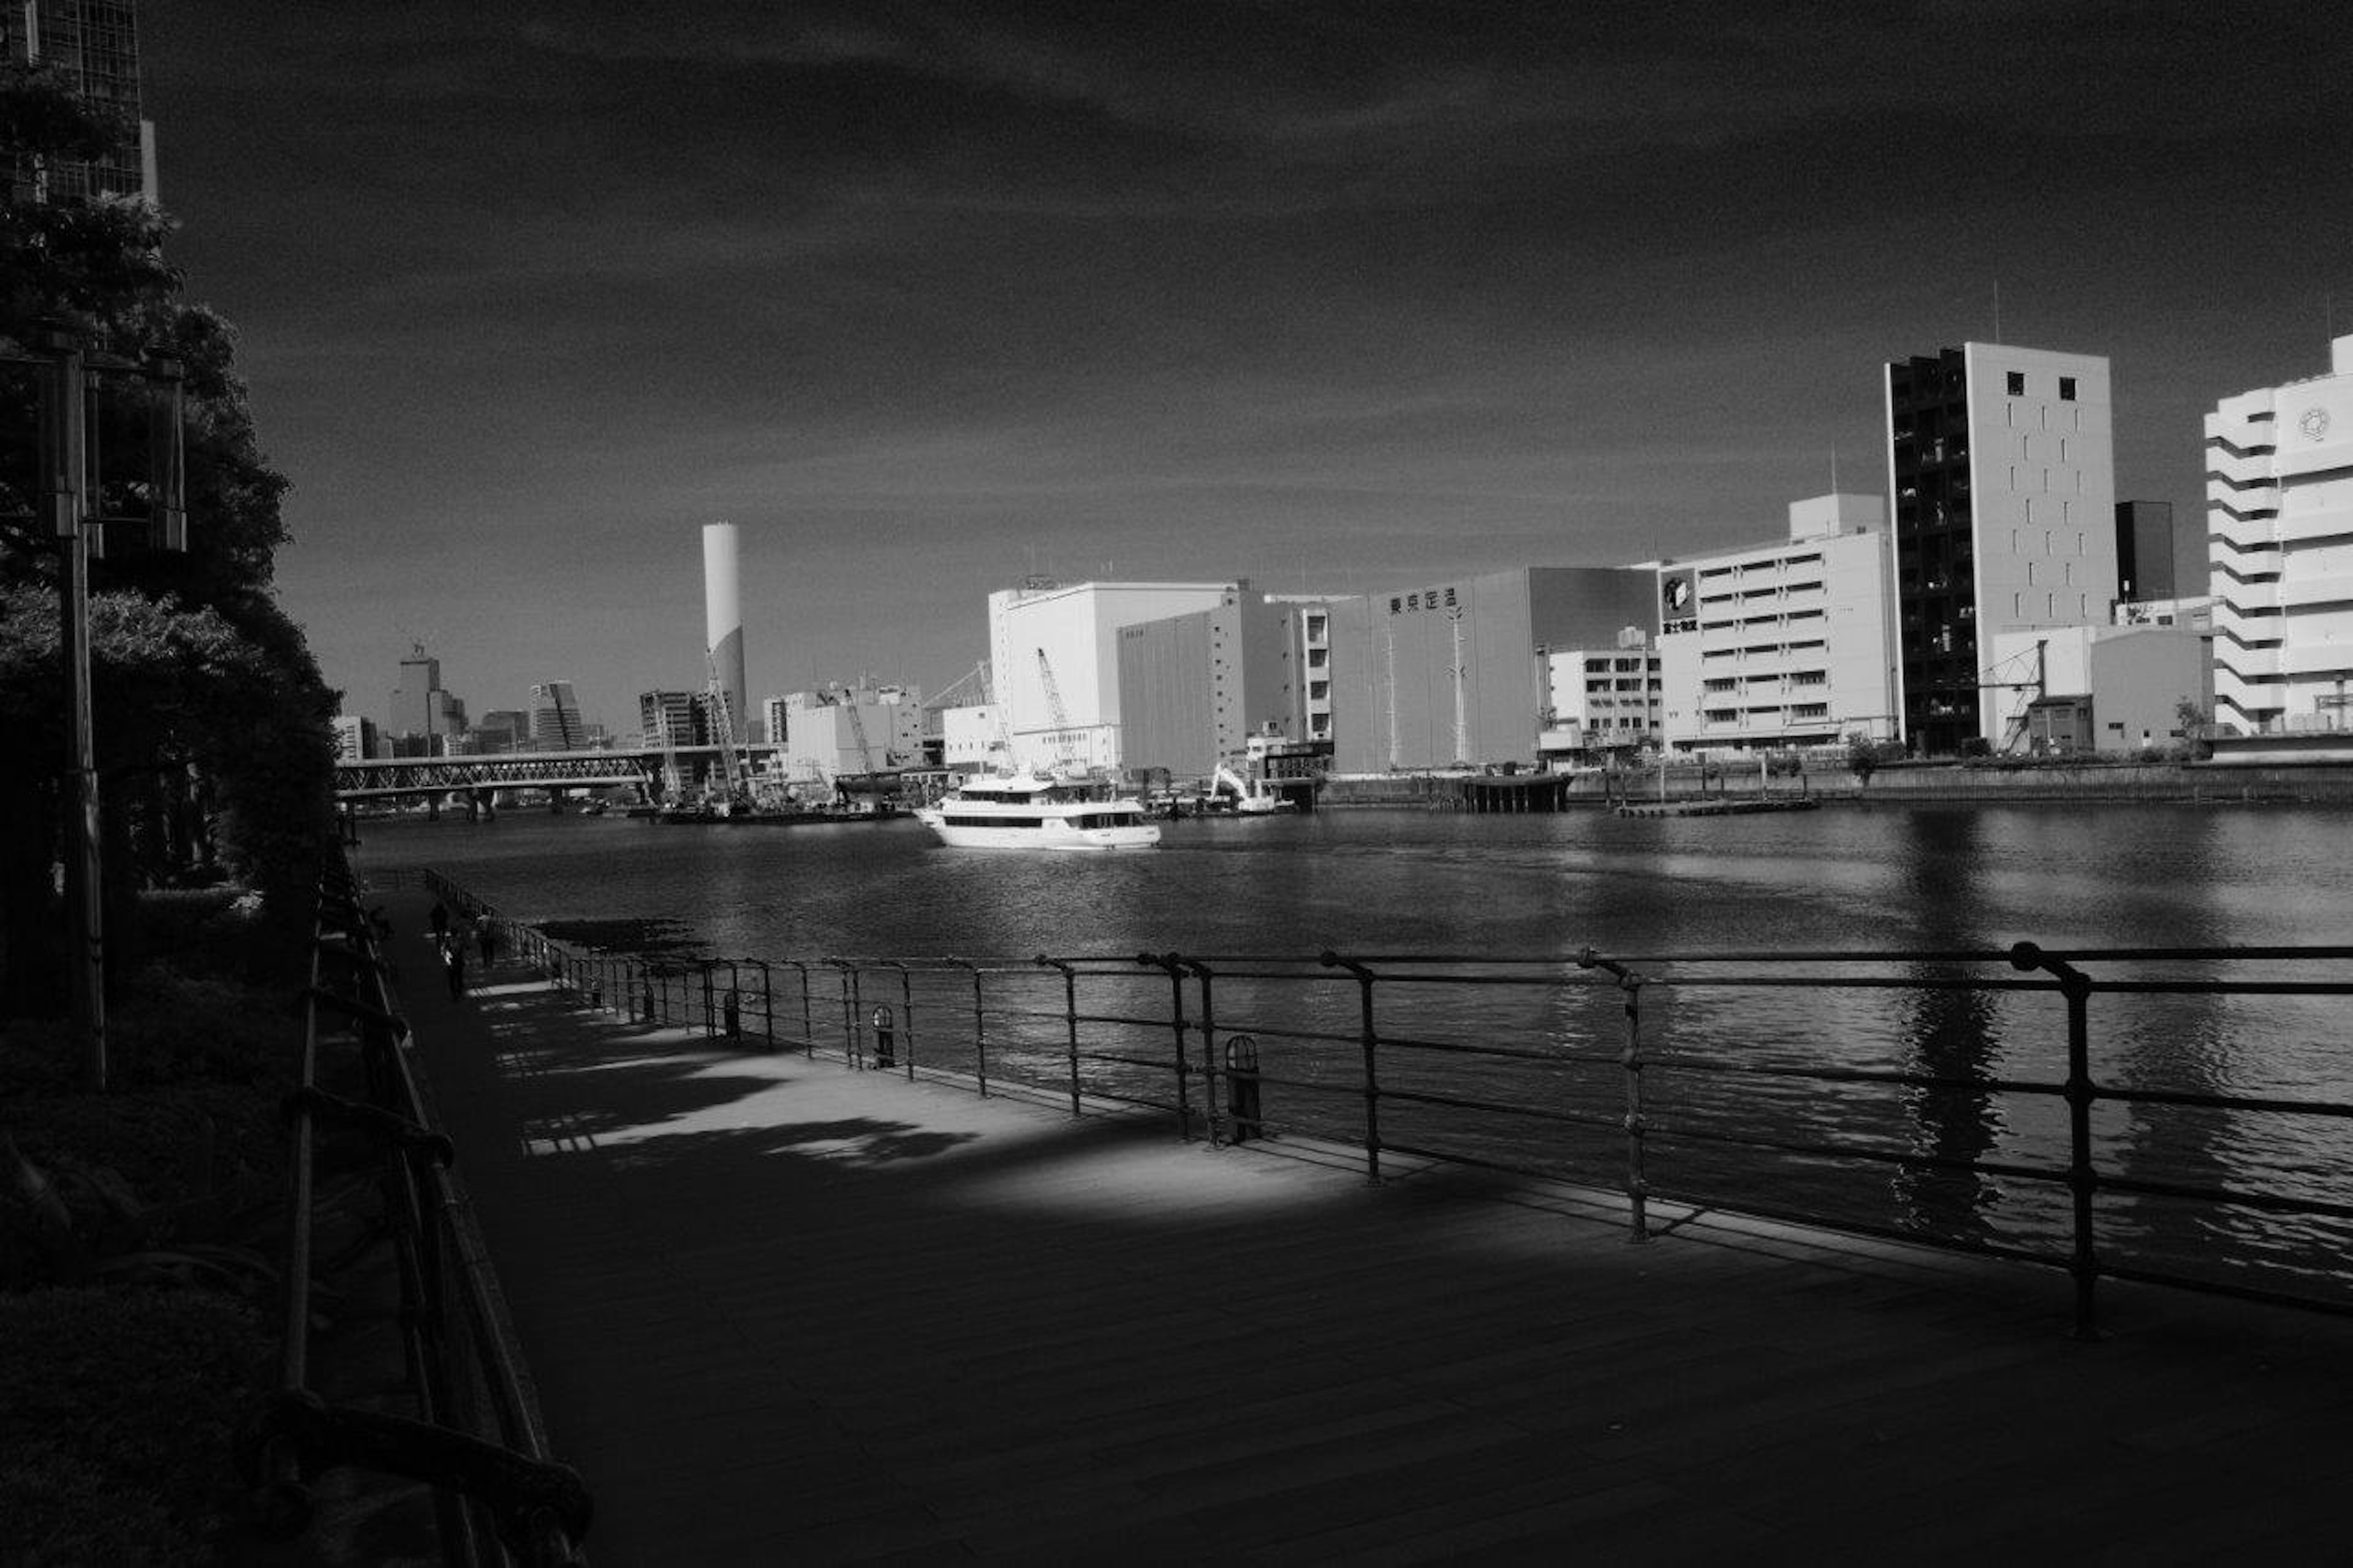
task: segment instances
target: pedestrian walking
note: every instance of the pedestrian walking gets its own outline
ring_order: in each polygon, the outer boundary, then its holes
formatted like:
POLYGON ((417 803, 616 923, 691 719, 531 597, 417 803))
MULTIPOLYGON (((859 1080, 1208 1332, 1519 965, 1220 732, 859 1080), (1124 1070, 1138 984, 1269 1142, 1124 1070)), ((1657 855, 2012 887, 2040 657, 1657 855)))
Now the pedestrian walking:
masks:
POLYGON ((446 904, 437 899, 428 914, 428 921, 437 944, 445 942, 449 931, 450 914, 446 904))
POLYGON ((465 967, 467 960, 467 948, 462 939, 451 938, 443 942, 443 958, 446 964, 449 996, 453 1000, 461 1000, 465 994, 465 967))
POLYGON ((475 933, 480 958, 485 968, 493 961, 497 937, 495 924, 486 911, 476 916, 475 922, 475 933))

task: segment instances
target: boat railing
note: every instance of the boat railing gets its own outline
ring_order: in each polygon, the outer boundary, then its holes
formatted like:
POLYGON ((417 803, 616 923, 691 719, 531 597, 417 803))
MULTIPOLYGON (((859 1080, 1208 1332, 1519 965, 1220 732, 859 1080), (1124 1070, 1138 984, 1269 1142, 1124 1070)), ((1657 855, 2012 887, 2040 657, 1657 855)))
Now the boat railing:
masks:
POLYGON ((2076 1327, 2094 1331, 2101 1280, 2140 1281, 2353 1311, 2352 1057, 2337 1017, 2353 985, 2353 947, 1757 951, 1613 952, 1591 947, 1527 957, 1460 953, 1083 953, 1011 958, 833 954, 788 959, 659 958, 585 950, 518 925, 513 938, 553 979, 621 1018, 1033 1099, 1082 1113, 1151 1114, 1214 1146, 1246 1141, 1356 1162, 1374 1181, 1444 1163, 1606 1190, 1632 1241, 1707 1209, 2049 1267, 2072 1279, 2076 1327))

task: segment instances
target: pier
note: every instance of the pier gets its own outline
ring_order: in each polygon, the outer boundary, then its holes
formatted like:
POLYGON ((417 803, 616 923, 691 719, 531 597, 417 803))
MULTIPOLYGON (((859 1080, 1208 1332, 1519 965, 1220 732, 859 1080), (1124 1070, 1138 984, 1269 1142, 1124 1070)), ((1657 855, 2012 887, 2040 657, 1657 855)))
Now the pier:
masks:
POLYGON ((2343 1536, 2337 1485, 2353 1321, 2173 1290, 2114 1285, 2102 1340, 2071 1338, 2065 1300, 2044 1272, 1655 1205, 1651 1241, 1629 1243, 1620 1198, 1396 1160, 1380 1184, 1311 1144, 1213 1149, 1138 1119, 1094 1118, 598 1014, 510 958, 460 1003, 445 998, 423 936, 426 893, 389 896, 407 1012, 533 1369, 557 1455, 583 1471, 597 1504, 587 1549, 596 1563, 853 1562, 884 1557, 1396 1562, 1546 1557, 1981 1560, 1992 1552, 2138 1561, 2334 1552, 2343 1536))

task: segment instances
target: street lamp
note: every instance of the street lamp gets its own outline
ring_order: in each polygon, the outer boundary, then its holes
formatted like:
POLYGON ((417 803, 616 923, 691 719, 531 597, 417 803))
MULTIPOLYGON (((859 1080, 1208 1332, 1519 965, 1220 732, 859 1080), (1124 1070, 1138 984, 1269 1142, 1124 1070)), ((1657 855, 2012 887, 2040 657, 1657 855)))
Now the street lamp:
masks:
POLYGON ((100 825, 90 687, 89 603, 90 562, 104 556, 108 525, 136 525, 152 549, 185 549, 181 376, 177 362, 160 360, 144 367, 87 353, 79 329, 50 321, 38 333, 37 356, 5 356, 47 370, 40 394, 39 490, 59 558, 60 658, 68 701, 68 759, 65 781, 65 878, 69 1012, 91 1089, 103 1091, 110 1079, 105 1016, 100 825), (145 410, 144 428, 127 455, 115 450, 124 423, 105 402, 106 383, 131 383, 145 410))

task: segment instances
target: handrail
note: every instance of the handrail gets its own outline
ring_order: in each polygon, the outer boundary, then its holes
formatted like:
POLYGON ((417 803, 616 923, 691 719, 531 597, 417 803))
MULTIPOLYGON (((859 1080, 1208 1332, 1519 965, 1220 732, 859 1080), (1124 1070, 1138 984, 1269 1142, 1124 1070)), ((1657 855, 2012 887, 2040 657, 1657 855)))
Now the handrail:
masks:
POLYGON ((1660 1200, 2043 1265, 2071 1276, 2078 1333, 2096 1332, 2098 1281, 2122 1279, 2353 1313, 2353 1275, 2314 1229, 2353 1220, 2353 1205, 2282 1162, 2213 1160, 2176 1171, 2101 1120, 2174 1114, 2290 1120, 2341 1136, 2353 1103, 2290 1085, 2107 1080, 2090 1044, 2095 1000, 2212 995, 2254 1005, 2353 994, 2353 946, 2006 948, 1606 952, 1588 947, 1546 954, 1084 952, 1016 960, 958 955, 770 959, 802 973, 804 1021, 764 1020, 769 1048, 819 1052, 807 1016, 809 971, 832 969, 844 1007, 842 1038, 826 1052, 865 1067, 858 998, 884 983, 927 1019, 922 1065, 906 1050, 906 1075, 1067 1101, 1071 1113, 1160 1113, 1221 1147, 1246 1121, 1256 1139, 1354 1146, 1374 1181, 1409 1162, 1441 1162, 1620 1190, 1631 1240, 1647 1237, 1660 1200), (2120 1224, 2106 1209, 2122 1201, 2278 1217, 2310 1257, 2215 1259, 2182 1243, 2172 1260, 2143 1232, 2147 1208, 2120 1224), (1862 1009, 1898 1058, 1839 1057, 1808 1037, 1767 1048, 1726 1008, 1743 995, 1788 1010, 1794 992, 1862 1009), (2006 1007, 2032 1025, 1957 1057, 1905 1035, 1901 1006, 1968 1007, 2006 1007), (1948 1147, 1929 1106, 1971 1105, 1973 1132, 1948 1147), (1241 1035, 1253 1041, 1246 1082, 1226 1069, 1216 1042, 1241 1035), (1531 1029, 1530 1015, 1576 1023, 1531 1029), (1677 1016, 1698 1006, 1708 1027, 1677 1016))
POLYGON ((322 873, 302 1014, 299 1086, 286 1106, 291 1135, 286 1279, 280 1387, 248 1435, 242 1458, 259 1526, 268 1536, 290 1540, 309 1529, 314 1510, 308 1483, 323 1469, 353 1465, 432 1485, 445 1562, 545 1568, 577 1563, 593 1506, 578 1473, 554 1460, 463 1188, 449 1168, 456 1150, 434 1121, 430 1096, 406 1047, 409 1026, 396 1010, 356 879, 336 845, 322 873), (362 1132, 379 1147, 385 1218, 402 1286, 401 1319, 413 1417, 332 1405, 311 1388, 309 1347, 318 1127, 323 1119, 362 1132), (366 1098, 352 1100, 320 1085, 322 1026, 332 1017, 348 1026, 358 1049, 366 1098))

